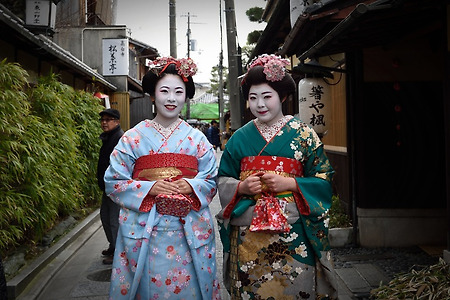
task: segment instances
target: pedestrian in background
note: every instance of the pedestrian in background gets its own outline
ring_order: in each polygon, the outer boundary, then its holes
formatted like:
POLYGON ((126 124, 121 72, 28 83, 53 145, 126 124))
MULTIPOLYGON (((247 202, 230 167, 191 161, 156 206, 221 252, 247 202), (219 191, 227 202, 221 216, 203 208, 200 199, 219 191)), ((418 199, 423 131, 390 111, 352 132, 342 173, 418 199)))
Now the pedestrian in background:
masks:
POLYGON ((102 200, 100 210, 100 216, 103 228, 109 244, 108 248, 102 251, 102 255, 104 255, 103 264, 112 264, 119 224, 118 218, 120 207, 115 203, 106 195, 105 190, 104 174, 110 163, 110 156, 114 148, 124 133, 120 125, 120 112, 115 109, 108 108, 99 113, 100 117, 100 122, 103 132, 100 136, 102 143, 99 155, 97 170, 97 175, 98 185, 102 191, 102 200))
POLYGON ((8 299, 7 290, 7 284, 5 275, 4 270, 3 263, 1 257, 0 258, 0 300, 6 300, 8 299))
POLYGON ((322 143, 315 131, 304 122, 292 116, 282 114, 282 104, 296 91, 296 84, 285 68, 290 61, 274 55, 262 55, 252 61, 242 81, 242 91, 249 104, 252 114, 256 117, 233 134, 226 145, 219 166, 218 188, 222 210, 217 216, 224 250, 224 282, 233 299, 337 299, 335 276, 329 251, 327 214, 331 204, 332 190, 330 182, 334 172, 324 151, 322 143))
POLYGON ((109 196, 121 206, 119 231, 110 284, 110 299, 220 299, 219 283, 216 277, 216 264, 214 224, 209 206, 216 192, 217 164, 214 151, 204 134, 179 118, 179 114, 188 98, 192 98, 195 93, 195 86, 192 78, 197 68, 192 59, 161 57, 150 63, 149 70, 143 79, 143 89, 155 103, 157 114, 153 120, 144 120, 126 132, 111 156, 111 164, 105 174, 106 191, 109 196))
POLYGON ((220 148, 220 135, 219 124, 217 121, 213 120, 211 122, 211 126, 208 129, 207 133, 207 137, 209 141, 217 152, 217 148, 221 149, 220 148))

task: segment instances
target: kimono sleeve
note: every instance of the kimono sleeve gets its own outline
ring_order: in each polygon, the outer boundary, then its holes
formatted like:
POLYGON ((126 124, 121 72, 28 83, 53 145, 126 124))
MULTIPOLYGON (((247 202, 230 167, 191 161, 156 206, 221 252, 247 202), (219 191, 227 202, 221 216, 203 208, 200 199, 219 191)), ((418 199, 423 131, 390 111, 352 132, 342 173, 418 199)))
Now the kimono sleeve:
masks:
POLYGON ((201 157, 197 157, 198 163, 198 172, 195 178, 190 179, 188 178, 185 179, 191 186, 196 196, 200 202, 200 210, 208 206, 217 192, 216 179, 217 181, 217 162, 214 150, 210 147, 201 157))
POLYGON ((144 198, 153 186, 154 182, 148 181, 133 180, 132 175, 133 169, 137 158, 135 141, 138 140, 140 133, 136 130, 132 129, 127 131, 116 146, 110 157, 110 165, 106 171, 104 176, 105 184, 105 192, 111 199, 122 207, 133 210, 138 212, 144 198))
POLYGON ((331 207, 332 191, 331 181, 334 171, 323 149, 323 145, 315 132, 311 129, 311 136, 312 142, 306 153, 307 153, 307 157, 303 164, 304 166, 304 177, 298 177, 297 182, 300 191, 310 208, 310 217, 321 217, 331 207))

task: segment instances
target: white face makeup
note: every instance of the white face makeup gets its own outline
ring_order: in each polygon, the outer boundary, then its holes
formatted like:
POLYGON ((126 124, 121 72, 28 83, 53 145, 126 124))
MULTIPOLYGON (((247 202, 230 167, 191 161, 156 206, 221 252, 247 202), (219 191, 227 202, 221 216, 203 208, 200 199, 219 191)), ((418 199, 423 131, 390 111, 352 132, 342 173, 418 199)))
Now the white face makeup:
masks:
POLYGON ((250 110, 255 117, 260 121, 270 126, 276 122, 283 117, 282 108, 282 103, 280 98, 277 92, 266 83, 255 85, 250 87, 248 99, 249 105, 250 110))
POLYGON ((165 74, 157 83, 155 89, 155 103, 157 110, 157 114, 154 120, 166 128, 168 126, 177 120, 181 111, 186 100, 186 88, 184 83, 180 76, 172 74, 165 74))

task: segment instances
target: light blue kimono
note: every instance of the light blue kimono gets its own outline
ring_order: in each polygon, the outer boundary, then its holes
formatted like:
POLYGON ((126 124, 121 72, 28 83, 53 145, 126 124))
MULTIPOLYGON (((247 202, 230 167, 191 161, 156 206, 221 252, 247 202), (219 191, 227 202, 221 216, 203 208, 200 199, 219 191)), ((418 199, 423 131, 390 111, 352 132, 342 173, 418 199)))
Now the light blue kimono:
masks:
POLYGON ((126 132, 111 154, 110 165, 105 174, 106 192, 112 200, 121 206, 119 221, 120 225, 112 269, 110 293, 110 299, 220 299, 219 286, 216 276, 216 267, 214 223, 208 206, 216 193, 217 164, 214 151, 203 133, 181 120, 178 126, 168 134, 163 135, 157 124, 149 120, 145 120, 126 132), (201 204, 200 211, 191 210, 182 223, 178 217, 158 214, 155 206, 147 213, 139 211, 142 201, 156 181, 144 181, 131 179, 135 162, 139 157, 157 153, 179 153, 195 156, 198 161, 198 172, 195 178, 185 179, 191 186, 201 204))

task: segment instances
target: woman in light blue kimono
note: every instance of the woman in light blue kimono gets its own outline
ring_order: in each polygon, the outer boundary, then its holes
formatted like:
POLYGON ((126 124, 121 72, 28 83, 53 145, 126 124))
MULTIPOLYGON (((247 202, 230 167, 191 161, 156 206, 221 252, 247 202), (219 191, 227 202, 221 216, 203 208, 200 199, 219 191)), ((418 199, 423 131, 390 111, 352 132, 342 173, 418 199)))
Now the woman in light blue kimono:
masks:
POLYGON ((126 132, 115 148, 111 156, 110 165, 105 174, 106 191, 110 198, 121 206, 119 220, 120 224, 112 269, 110 292, 110 299, 219 299, 220 295, 216 272, 215 240, 213 219, 208 206, 216 193, 217 164, 213 148, 202 133, 182 120, 178 116, 187 98, 192 98, 195 92, 192 76, 196 73, 196 67, 191 59, 175 59, 168 56, 154 60, 143 80, 143 91, 149 93, 157 108, 157 116, 152 120, 144 120, 126 132))

